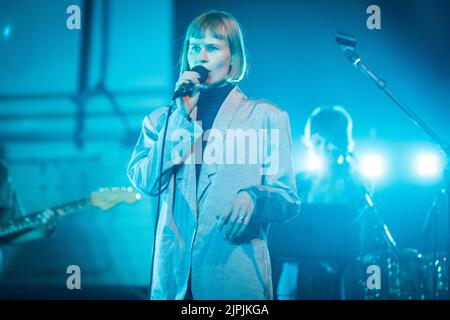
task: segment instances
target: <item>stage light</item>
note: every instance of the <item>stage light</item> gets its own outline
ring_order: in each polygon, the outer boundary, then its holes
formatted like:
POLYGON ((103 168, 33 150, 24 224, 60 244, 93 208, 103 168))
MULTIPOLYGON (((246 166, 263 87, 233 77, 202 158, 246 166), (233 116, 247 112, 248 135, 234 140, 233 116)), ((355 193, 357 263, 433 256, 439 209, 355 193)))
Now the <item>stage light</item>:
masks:
POLYGON ((309 151, 307 155, 306 170, 311 171, 317 171, 321 170, 323 166, 323 162, 321 158, 317 155, 309 151))
POLYGON ((439 161, 438 157, 435 154, 429 153, 425 154, 421 154, 418 156, 417 163, 417 170, 420 176, 433 176, 437 174, 440 168, 439 161))
POLYGON ((362 165, 362 170, 363 174, 367 176, 367 177, 374 178, 380 177, 383 173, 384 169, 384 163, 383 158, 379 155, 368 155, 363 158, 362 165))

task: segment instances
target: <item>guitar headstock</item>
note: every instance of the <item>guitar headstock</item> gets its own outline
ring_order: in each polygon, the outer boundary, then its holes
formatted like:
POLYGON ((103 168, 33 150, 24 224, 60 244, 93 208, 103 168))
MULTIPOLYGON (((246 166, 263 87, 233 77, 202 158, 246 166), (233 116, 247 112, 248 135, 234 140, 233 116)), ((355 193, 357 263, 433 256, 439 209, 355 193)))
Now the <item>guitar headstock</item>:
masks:
POLYGON ((102 188, 101 187, 99 191, 95 191, 90 194, 90 201, 91 205, 96 206, 104 210, 108 210, 117 205, 124 202, 129 204, 133 204, 141 199, 141 194, 137 193, 130 187, 116 187, 114 188, 102 188))

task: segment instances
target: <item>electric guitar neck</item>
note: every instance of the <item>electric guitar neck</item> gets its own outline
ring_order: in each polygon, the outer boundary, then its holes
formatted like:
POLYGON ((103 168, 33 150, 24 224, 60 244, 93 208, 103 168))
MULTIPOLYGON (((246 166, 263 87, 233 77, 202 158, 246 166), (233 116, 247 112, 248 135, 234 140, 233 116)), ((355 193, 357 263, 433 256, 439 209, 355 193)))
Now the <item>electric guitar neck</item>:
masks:
POLYGON ((14 218, 0 224, 0 238, 12 236, 29 230, 38 228, 44 225, 48 218, 46 211, 50 210, 59 216, 65 216, 70 214, 85 207, 90 206, 98 207, 104 211, 108 210, 117 205, 124 202, 130 204, 137 202, 141 197, 140 193, 135 192, 130 188, 113 188, 111 189, 102 189, 99 191, 92 192, 88 197, 49 208, 49 209, 39 211, 26 215, 14 218))

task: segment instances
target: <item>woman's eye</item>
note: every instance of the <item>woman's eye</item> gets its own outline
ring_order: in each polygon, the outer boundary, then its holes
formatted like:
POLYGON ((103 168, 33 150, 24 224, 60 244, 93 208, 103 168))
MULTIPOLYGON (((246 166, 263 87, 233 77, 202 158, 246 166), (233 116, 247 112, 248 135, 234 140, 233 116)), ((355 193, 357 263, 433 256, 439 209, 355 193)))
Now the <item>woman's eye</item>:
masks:
POLYGON ((193 52, 199 52, 200 51, 200 47, 196 46, 191 46, 190 50, 193 52))
POLYGON ((210 46, 206 48, 208 52, 209 51, 210 52, 218 50, 218 48, 214 46, 210 46))

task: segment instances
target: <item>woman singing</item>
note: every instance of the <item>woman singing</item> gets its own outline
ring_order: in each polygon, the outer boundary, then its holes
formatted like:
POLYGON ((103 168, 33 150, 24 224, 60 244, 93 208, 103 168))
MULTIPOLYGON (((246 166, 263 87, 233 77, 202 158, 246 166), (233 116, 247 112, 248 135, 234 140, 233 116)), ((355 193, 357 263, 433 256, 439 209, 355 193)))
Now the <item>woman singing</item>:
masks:
POLYGON ((185 84, 194 84, 193 91, 177 99, 167 122, 166 139, 163 147, 165 128, 169 108, 163 107, 146 116, 143 122, 142 131, 129 163, 128 176, 135 187, 147 194, 161 197, 160 217, 157 226, 151 290, 151 299, 272 299, 273 295, 270 260, 267 247, 266 235, 269 223, 286 221, 298 213, 300 203, 296 191, 291 148, 290 124, 287 113, 267 101, 249 99, 237 85, 246 72, 246 55, 241 30, 235 18, 226 12, 211 11, 199 16, 192 21, 186 32, 181 60, 180 76, 175 86, 175 91, 185 84), (200 65, 209 71, 205 83, 199 83, 200 74, 190 70, 200 65))

